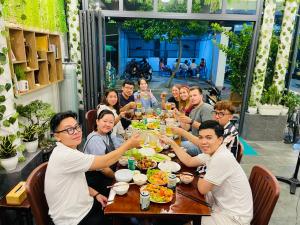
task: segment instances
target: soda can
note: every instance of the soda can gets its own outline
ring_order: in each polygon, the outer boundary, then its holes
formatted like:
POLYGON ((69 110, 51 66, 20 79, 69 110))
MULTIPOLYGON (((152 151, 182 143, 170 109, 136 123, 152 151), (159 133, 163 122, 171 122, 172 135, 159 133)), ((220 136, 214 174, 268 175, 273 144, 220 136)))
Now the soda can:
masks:
POLYGON ((176 181, 176 175, 171 173, 170 173, 168 177, 168 180, 167 187, 173 190, 174 192, 176 188, 177 179, 176 181))
POLYGON ((128 160, 128 169, 131 170, 135 170, 135 158, 133 157, 129 157, 128 160))
POLYGON ((150 207, 150 195, 148 191, 144 190, 143 189, 140 193, 140 207, 142 211, 145 211, 149 209, 150 207))

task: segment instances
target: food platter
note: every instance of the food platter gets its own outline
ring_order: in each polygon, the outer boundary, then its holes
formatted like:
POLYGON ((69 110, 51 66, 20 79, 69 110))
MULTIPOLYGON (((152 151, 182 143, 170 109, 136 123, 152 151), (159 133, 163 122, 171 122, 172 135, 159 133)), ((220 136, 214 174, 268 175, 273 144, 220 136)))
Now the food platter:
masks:
POLYGON ((150 201, 156 203, 167 203, 171 201, 172 201, 173 197, 173 191, 170 189, 166 187, 161 186, 152 184, 148 184, 141 187, 141 190, 145 190, 149 191, 150 197, 150 201))
POLYGON ((150 169, 147 171, 147 175, 149 183, 157 185, 166 185, 168 181, 168 177, 166 172, 156 169, 150 169))
POLYGON ((168 156, 160 153, 156 153, 156 154, 150 157, 151 159, 159 163, 160 162, 165 161, 169 161, 172 159, 168 156))
POLYGON ((142 148, 138 150, 141 155, 146 156, 151 156, 155 155, 156 152, 155 151, 153 148, 149 148, 143 147, 145 148, 142 148))
POLYGON ((155 168, 157 166, 157 162, 153 160, 152 159, 147 157, 145 157, 141 158, 138 162, 137 160, 137 167, 141 170, 145 170, 155 168))

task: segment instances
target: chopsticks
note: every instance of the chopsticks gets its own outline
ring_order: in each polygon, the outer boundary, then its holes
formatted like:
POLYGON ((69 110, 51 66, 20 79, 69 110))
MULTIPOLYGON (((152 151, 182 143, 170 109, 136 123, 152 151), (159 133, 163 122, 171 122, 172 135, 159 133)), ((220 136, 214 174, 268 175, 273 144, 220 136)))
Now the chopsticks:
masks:
POLYGON ((206 202, 191 195, 181 191, 182 190, 176 190, 178 193, 196 202, 206 206, 210 208, 211 208, 211 205, 210 204, 206 202))
POLYGON ((107 188, 111 188, 121 186, 129 184, 128 185, 134 184, 134 182, 130 183, 118 184, 111 185, 106 187, 107 188))

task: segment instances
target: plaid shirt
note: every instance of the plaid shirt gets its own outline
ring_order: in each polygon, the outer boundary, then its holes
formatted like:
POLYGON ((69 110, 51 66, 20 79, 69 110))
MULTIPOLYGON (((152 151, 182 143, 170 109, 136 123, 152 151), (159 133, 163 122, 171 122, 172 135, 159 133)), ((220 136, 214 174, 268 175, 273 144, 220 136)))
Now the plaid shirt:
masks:
POLYGON ((223 143, 225 143, 227 148, 231 151, 235 158, 237 158, 238 148, 239 141, 238 140, 238 132, 236 128, 233 124, 229 122, 229 123, 226 124, 224 128, 224 132, 223 139, 224 137, 223 143))

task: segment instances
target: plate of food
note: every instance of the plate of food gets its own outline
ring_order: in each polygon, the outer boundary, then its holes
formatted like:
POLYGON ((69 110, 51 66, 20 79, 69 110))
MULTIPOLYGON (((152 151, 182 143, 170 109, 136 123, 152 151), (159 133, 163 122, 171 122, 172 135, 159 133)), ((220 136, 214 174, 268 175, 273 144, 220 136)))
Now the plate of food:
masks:
POLYGON ((151 156, 151 159, 159 163, 160 162, 165 161, 165 160, 169 161, 172 159, 168 156, 160 153, 156 153, 155 155, 151 156))
POLYGON ((156 203, 167 203, 171 201, 172 201, 173 197, 173 191, 170 189, 166 187, 161 186, 152 184, 148 184, 141 187, 141 190, 146 190, 149 192, 150 196, 150 201, 156 203))
POLYGON ((166 172, 170 172, 174 173, 178 172, 181 168, 181 166, 177 163, 173 161, 163 161, 159 163, 158 166, 159 169, 166 172))
POLYGON ((148 171, 147 169, 147 174, 148 180, 151 184, 160 185, 166 185, 168 181, 168 177, 166 172, 156 169, 149 169, 148 171))
POLYGON ((140 150, 136 148, 133 148, 129 150, 124 153, 124 156, 128 157, 126 158, 133 157, 136 159, 134 160, 140 160, 138 159, 142 158, 142 154, 138 151, 140 150))
POLYGON ((153 169, 154 168, 157 166, 157 162, 156 162, 150 158, 146 157, 141 158, 138 162, 137 160, 137 167, 141 170, 153 169))

